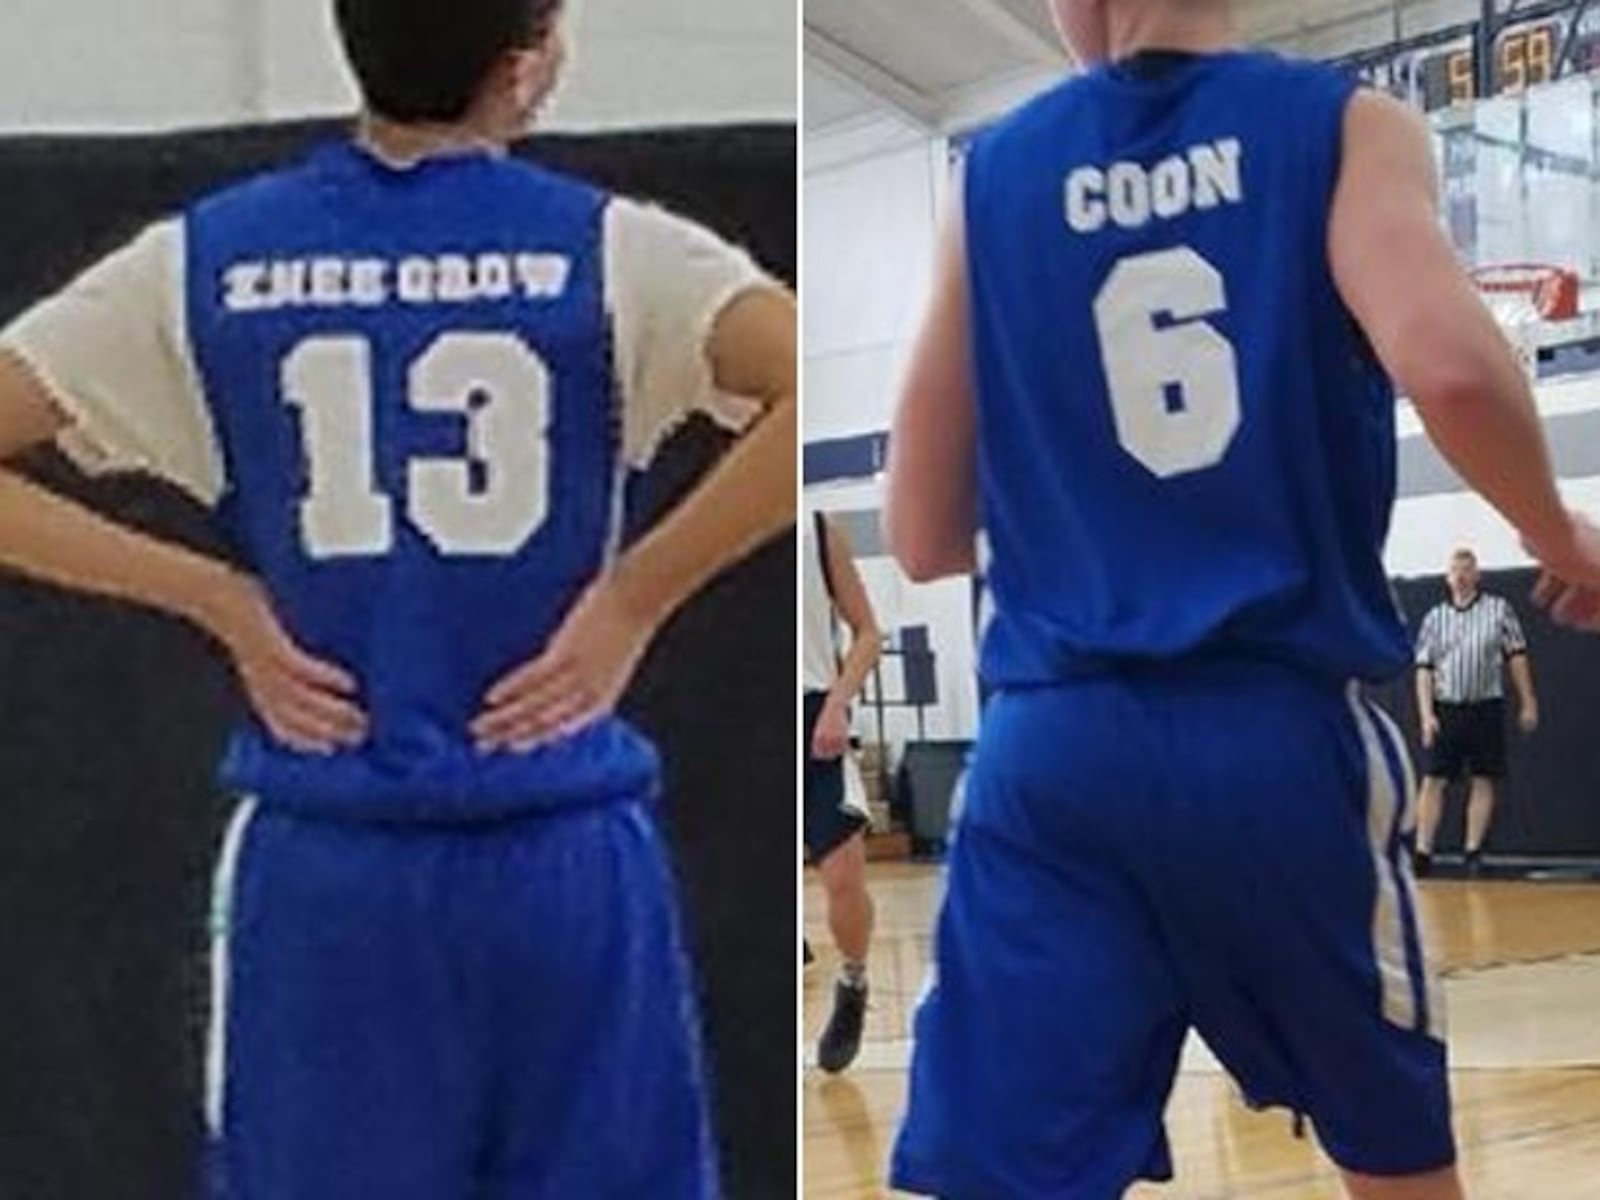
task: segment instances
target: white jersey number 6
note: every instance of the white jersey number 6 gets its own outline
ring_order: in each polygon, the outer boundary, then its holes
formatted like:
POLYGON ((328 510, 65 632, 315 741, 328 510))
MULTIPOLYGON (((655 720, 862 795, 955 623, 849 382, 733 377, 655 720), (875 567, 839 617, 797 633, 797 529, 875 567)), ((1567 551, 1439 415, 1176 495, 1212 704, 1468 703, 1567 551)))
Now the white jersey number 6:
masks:
POLYGON ((1112 270, 1094 302, 1094 312, 1118 438, 1123 448, 1156 476, 1168 478, 1213 467, 1221 461, 1238 431, 1241 416, 1237 364, 1232 344, 1204 319, 1226 311, 1227 301, 1222 275, 1205 259, 1187 246, 1128 257, 1112 270))

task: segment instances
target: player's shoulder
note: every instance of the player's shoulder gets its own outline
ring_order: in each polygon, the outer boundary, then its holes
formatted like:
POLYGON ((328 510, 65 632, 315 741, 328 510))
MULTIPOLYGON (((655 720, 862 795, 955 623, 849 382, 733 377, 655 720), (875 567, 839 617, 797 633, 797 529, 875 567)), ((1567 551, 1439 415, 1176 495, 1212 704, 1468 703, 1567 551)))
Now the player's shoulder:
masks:
POLYGON ((1095 93, 1093 81, 1098 73, 1091 72, 1085 75, 1070 76, 1022 101, 1003 115, 975 132, 969 137, 969 157, 981 156, 986 150, 1025 136, 1041 125, 1058 121, 1076 107, 1092 100, 1095 93))
POLYGON ((1408 146, 1414 151, 1428 148, 1430 133, 1426 118, 1416 106, 1376 88, 1361 86, 1352 89, 1344 132, 1346 141, 1359 145, 1380 146, 1408 146))
MULTIPOLYGON (((1252 48, 1201 55, 1184 68, 1183 79, 1208 83, 1211 95, 1220 92, 1257 92, 1287 102, 1300 95, 1332 96, 1341 100, 1359 85, 1355 79, 1341 68, 1321 62, 1286 56, 1270 50, 1252 48)), ((1041 127, 1059 129, 1085 108, 1125 101, 1130 84, 1114 67, 1103 65, 1069 77, 1025 100, 972 138, 974 149, 1021 136, 1041 127)))
POLYGON ((510 154, 497 160, 493 176, 498 186, 560 198, 592 207, 604 207, 617 198, 609 190, 577 175, 516 154, 510 154))
MULTIPOLYGON (((192 203, 187 211, 190 216, 216 216, 242 211, 294 212, 297 204, 317 204, 331 192, 382 184, 418 172, 452 169, 463 164, 444 156, 407 167, 389 167, 348 137, 315 146, 293 160, 217 188, 192 203)), ((486 197, 519 200, 537 196, 543 203, 593 209, 605 206, 612 197, 604 189, 577 176, 541 164, 513 153, 478 158, 467 176, 452 176, 452 185, 476 188, 486 197)))
POLYGON ((1219 54, 1216 66, 1219 90, 1229 93, 1227 102, 1230 107, 1241 101, 1265 120, 1277 124, 1287 120, 1291 126, 1308 120, 1318 121, 1341 114, 1352 97, 1363 89, 1359 79, 1342 66, 1255 48, 1219 54))
POLYGON ((1335 83, 1347 87, 1357 86, 1355 78, 1343 67, 1318 60, 1284 54, 1270 49, 1254 48, 1229 53, 1225 57, 1231 70, 1239 77, 1282 85, 1335 83))
POLYGON ((302 189, 320 165, 325 148, 319 149, 283 164, 259 171, 222 184, 192 200, 184 214, 192 218, 226 213, 239 209, 280 203, 293 192, 302 189))

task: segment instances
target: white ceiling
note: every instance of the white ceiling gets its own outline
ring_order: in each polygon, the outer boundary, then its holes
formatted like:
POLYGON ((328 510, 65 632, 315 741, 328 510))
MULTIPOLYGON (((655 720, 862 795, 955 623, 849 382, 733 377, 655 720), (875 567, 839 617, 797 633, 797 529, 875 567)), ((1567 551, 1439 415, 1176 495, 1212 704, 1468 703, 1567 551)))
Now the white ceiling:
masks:
POLYGON ((878 111, 883 102, 865 89, 841 77, 808 57, 804 93, 804 125, 808 132, 833 128, 878 111))
MULTIPOLYGON (((1070 65, 1056 38, 1046 0, 805 0, 805 125, 808 136, 839 130, 888 111, 932 129, 950 129, 994 113, 1070 65)), ((1387 40, 1475 16, 1480 0, 1237 0, 1242 36, 1248 41, 1324 57, 1380 45, 1387 40)))

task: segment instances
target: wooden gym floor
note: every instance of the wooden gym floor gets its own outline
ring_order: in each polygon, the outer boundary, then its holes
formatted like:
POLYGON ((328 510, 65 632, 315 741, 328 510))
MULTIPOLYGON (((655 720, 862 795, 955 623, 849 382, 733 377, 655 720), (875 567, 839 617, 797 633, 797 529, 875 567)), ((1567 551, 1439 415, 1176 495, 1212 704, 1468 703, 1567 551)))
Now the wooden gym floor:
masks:
MULTIPOLYGON (((1600 1200, 1600 885, 1426 881, 1419 887, 1432 953, 1444 974, 1450 1021, 1457 1131, 1471 1200, 1600 1200)), ((806 929, 819 961, 806 975, 804 993, 808 1061, 804 1085, 804 1195, 807 1200, 875 1200, 889 1195, 882 1178, 904 1099, 910 1016, 923 985, 940 885, 937 868, 877 863, 870 870, 879 923, 872 965, 874 990, 863 1054, 849 1074, 831 1080, 810 1066, 816 1035, 828 1015, 835 964, 816 881, 808 878, 805 895, 806 929)), ((1135 1188, 1129 1200, 1340 1200, 1337 1178, 1311 1142, 1293 1139, 1287 1113, 1250 1114, 1237 1103, 1232 1087, 1202 1046, 1189 1048, 1168 1117, 1178 1178, 1172 1186, 1135 1188)))

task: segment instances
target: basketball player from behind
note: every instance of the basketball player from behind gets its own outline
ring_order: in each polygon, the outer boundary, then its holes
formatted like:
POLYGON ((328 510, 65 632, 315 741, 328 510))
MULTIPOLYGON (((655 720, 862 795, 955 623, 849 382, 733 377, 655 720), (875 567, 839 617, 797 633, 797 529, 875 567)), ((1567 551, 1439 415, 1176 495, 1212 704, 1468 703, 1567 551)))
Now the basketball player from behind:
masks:
POLYGON ((818 1042, 817 1063, 826 1072, 837 1073, 847 1068, 859 1053, 869 993, 867 961, 875 912, 867 885, 865 836, 869 821, 860 801, 848 795, 844 759, 849 750, 849 707, 881 655, 881 634, 843 526, 819 512, 803 531, 803 674, 804 836, 807 854, 823 883, 829 928, 842 960, 831 1016, 818 1042), (835 632, 840 621, 850 629, 850 651, 841 657, 835 632))
POLYGON ((336 0, 336 19, 368 108, 359 133, 284 169, 202 199, 101 263, 0 334, 0 459, 55 436, 97 465, 154 471, 211 507, 239 562, 230 567, 114 525, 0 472, 0 561, 39 579, 144 605, 191 620, 229 650, 253 708, 224 763, 224 782, 246 797, 220 858, 209 1118, 229 1200, 643 1197, 704 1200, 718 1191, 674 892, 649 811, 659 788, 655 751, 611 711, 658 627, 704 582, 794 520, 794 304, 746 256, 695 225, 507 157, 556 79, 563 53, 559 0, 336 0), (765 414, 694 494, 640 542, 620 549, 623 480, 693 408, 723 410, 723 394, 749 397, 765 414))
POLYGON ((1411 655, 1380 561, 1395 492, 1394 378, 1411 398, 1444 456, 1517 528, 1553 574, 1579 589, 1600 583, 1600 538, 1562 506, 1526 380, 1439 228, 1431 151, 1419 115, 1325 67, 1233 49, 1230 6, 1221 0, 1052 0, 1059 27, 1087 71, 1020 108, 973 144, 893 431, 886 521, 893 552, 917 580, 972 571, 979 511, 990 543, 993 615, 980 664, 994 695, 984 716, 938 927, 936 984, 918 1014, 909 1111, 894 1157, 894 1184, 908 1191, 964 1200, 1107 1200, 1174 1173, 1162 1120, 1186 1031, 1198 1029, 1255 1104, 1306 1113, 1354 1198, 1458 1199, 1441 1000, 1427 969, 1403 834, 1412 818, 1412 772, 1398 731, 1350 683, 1399 677, 1411 655))

